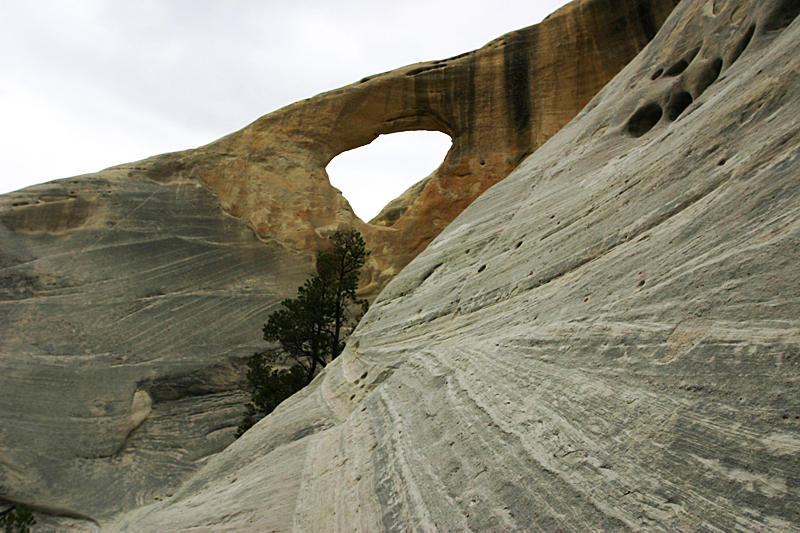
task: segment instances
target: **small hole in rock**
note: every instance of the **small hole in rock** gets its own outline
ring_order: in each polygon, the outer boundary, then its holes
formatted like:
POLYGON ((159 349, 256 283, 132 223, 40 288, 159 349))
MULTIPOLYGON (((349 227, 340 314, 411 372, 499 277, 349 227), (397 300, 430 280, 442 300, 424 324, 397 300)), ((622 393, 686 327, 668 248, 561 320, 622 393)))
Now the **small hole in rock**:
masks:
POLYGON ((666 76, 675 76, 683 72, 688 66, 688 61, 681 59, 669 68, 665 73, 666 76))
POLYGON ((629 120, 628 125, 628 130, 631 135, 638 138, 650 131, 660 120, 663 112, 660 106, 654 103, 651 103, 641 108, 634 113, 629 120))
POLYGON ((765 22, 765 31, 782 30, 790 25, 793 20, 800 14, 800 3, 795 0, 783 0, 775 2, 775 6, 765 22))
POLYGON ((640 287, 644 285, 645 284, 645 280, 641 280, 638 282, 638 286, 640 287))
POLYGON ((672 97, 667 112, 668 119, 673 121, 677 119, 680 115, 693 101, 691 94, 685 91, 682 91, 672 97))
POLYGON ((480 273, 484 271, 486 267, 486 265, 482 265, 478 270, 478 273, 480 273))
POLYGON ((353 400, 354 399, 356 395, 354 393, 350 398, 350 400, 353 400))
POLYGON ((361 377, 360 379, 362 379, 362 380, 366 378, 368 374, 368 372, 364 372, 361 377))
POLYGON ((523 243, 523 241, 520 241, 516 244, 515 248, 519 248, 523 243))
POLYGON ((663 70, 662 68, 658 68, 651 76, 651 80, 655 80, 661 76, 663 72, 663 70))
POLYGON ((749 44, 754 34, 755 28, 754 24, 750 26, 745 34, 734 49, 730 59, 730 64, 733 64, 742 54, 749 44))
POLYGON ((697 80, 695 92, 699 95, 703 93, 707 88, 717 80, 721 72, 723 62, 721 58, 717 58, 711 62, 711 63, 697 80))
POLYGON ((720 159, 717 164, 718 166, 722 166, 726 163, 726 159, 722 158, 724 159, 720 159))

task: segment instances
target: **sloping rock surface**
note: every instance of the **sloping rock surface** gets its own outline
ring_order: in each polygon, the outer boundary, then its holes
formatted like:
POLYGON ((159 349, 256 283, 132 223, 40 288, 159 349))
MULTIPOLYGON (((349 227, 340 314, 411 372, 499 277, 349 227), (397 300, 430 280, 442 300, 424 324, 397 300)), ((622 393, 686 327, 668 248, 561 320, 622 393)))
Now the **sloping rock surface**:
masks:
POLYGON ((142 531, 800 531, 800 269, 800 83, 800 3, 789 1, 698 0, 682 2, 649 46, 572 121, 506 179, 475 201, 383 291, 351 339, 346 350, 318 379, 215 458, 171 499, 134 512, 110 529, 142 531))
POLYGON ((243 223, 222 212, 213 194, 196 182, 174 182, 167 185, 129 177, 123 169, 33 187, 0 197, 0 269, 0 360, 3 369, 0 378, 0 496, 33 503, 38 510, 102 519, 172 491, 198 466, 196 462, 231 443, 236 421, 242 414, 243 396, 238 390, 245 358, 259 348, 259 328, 283 297, 291 295, 312 269, 308 258, 274 243, 260 241, 243 223))
POLYGON ((38 186, 0 197, 0 499, 30 503, 39 511, 69 517, 106 523, 118 513, 167 497, 211 456, 231 444, 244 399, 238 389, 245 358, 260 348, 260 327, 283 298, 291 297, 311 270, 313 253, 338 227, 361 229, 373 251, 365 280, 365 295, 372 297, 479 194, 508 174, 527 155, 573 117, 593 95, 653 37, 673 6, 673 0, 590 0, 569 5, 539 25, 508 34, 480 49, 456 58, 405 67, 299 103, 264 117, 243 130, 200 149, 165 155, 87 175, 38 186), (325 175, 325 165, 338 153, 370 142, 380 134, 415 129, 436 129, 450 134, 455 142, 440 170, 392 204, 390 209, 370 225, 358 220, 325 175))

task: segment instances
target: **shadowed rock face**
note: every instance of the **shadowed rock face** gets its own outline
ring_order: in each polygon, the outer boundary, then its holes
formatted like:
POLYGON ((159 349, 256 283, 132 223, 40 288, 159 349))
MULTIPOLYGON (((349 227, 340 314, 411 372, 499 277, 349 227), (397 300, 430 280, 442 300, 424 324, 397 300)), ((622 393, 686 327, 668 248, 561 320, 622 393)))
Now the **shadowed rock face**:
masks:
MULTIPOLYGON (((231 444, 244 399, 238 389, 244 358, 261 348, 260 327, 283 298, 290 297, 312 270, 313 252, 339 227, 358 227, 373 251, 365 278, 365 294, 372 297, 480 193, 506 176, 523 158, 563 126, 652 37, 673 6, 673 0, 591 0, 570 5, 537 26, 512 33, 461 57, 410 66, 292 105, 208 146, 33 187, 0 198, 0 499, 29 502, 38 510, 72 518, 72 529, 84 517, 106 524, 113 516, 174 492, 206 459, 231 444), (324 168, 337 153, 371 142, 379 133, 431 128, 451 134, 455 144, 437 173, 405 194, 370 226, 355 218, 346 201, 329 183, 324 168)), ((313 431, 301 423, 294 436, 313 431)))
POLYGON ((649 46, 570 123, 505 179, 476 200, 382 292, 341 355, 320 377, 216 457, 167 502, 140 509, 119 522, 111 530, 316 531, 800 531, 800 303, 800 183, 800 84, 800 8, 790 1, 697 0, 681 3, 649 46))

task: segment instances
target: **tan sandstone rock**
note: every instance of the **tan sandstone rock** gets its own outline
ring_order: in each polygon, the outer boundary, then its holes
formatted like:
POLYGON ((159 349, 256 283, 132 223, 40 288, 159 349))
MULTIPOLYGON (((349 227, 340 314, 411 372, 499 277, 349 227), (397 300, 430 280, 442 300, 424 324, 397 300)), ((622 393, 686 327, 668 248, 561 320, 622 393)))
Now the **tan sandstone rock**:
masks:
POLYGON ((651 38, 672 7, 673 0, 591 0, 570 5, 537 26, 514 32, 462 57, 409 66, 294 104, 210 145, 34 187, 0 197, 0 499, 30 503, 50 529, 108 524, 116 515, 168 497, 211 457, 230 444, 242 411, 243 395, 238 388, 245 358, 263 347, 260 328, 269 315, 311 273, 313 253, 337 227, 356 227, 364 233, 373 251, 364 292, 373 296, 481 192, 507 175, 518 162, 562 126, 651 38), (372 141, 379 134, 412 129, 435 129, 451 134, 455 143, 438 173, 405 195, 371 225, 357 219, 340 193, 329 184, 324 167, 337 153, 372 141))
POLYGON ((164 181, 178 175, 202 181, 216 194, 225 210, 247 222, 262 238, 273 238, 298 251, 316 250, 335 229, 345 226, 359 229, 373 253, 364 273, 361 292, 370 299, 481 193, 508 175, 519 162, 564 126, 651 39, 673 7, 674 0, 627 0, 623 1, 580 1, 567 5, 541 23, 500 37, 478 50, 448 59, 417 64, 366 78, 354 84, 297 103, 263 117, 242 130, 196 150, 156 157, 140 164, 145 176, 164 181), (454 142, 441 167, 421 185, 367 225, 358 219, 339 191, 331 186, 324 168, 338 154, 368 144, 380 135, 412 130, 433 130, 448 134, 454 142))
POLYGON ((693 0, 680 3, 655 39, 575 118, 506 178, 475 201, 385 288, 352 337, 343 355, 310 385, 207 464, 170 501, 137 510, 115 524, 110 531, 655 531, 800 532, 800 135, 800 3, 788 0, 693 0))

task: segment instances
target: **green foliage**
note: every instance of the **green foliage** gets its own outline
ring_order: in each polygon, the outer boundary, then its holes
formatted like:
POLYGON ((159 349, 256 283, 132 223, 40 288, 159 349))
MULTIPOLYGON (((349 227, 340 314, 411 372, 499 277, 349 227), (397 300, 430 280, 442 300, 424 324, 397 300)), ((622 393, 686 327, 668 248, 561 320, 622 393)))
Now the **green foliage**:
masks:
POLYGON ((289 362, 300 366, 306 371, 308 382, 312 380, 317 371, 339 355, 344 347, 347 336, 366 310, 367 302, 356 297, 360 272, 369 254, 365 249, 365 244, 359 232, 350 230, 345 232, 337 232, 332 236, 333 246, 330 251, 319 252, 316 257, 317 274, 305 282, 298 290, 298 298, 283 300, 281 309, 272 314, 263 328, 264 339, 268 342, 277 344, 278 348, 269 352, 272 362, 289 362))
POLYGON ((359 232, 353 229, 343 233, 336 232, 332 238, 334 245, 332 251, 317 254, 318 277, 329 287, 331 299, 328 318, 330 342, 329 356, 332 361, 343 351, 347 335, 343 330, 349 326, 354 327, 366 311, 368 304, 366 300, 358 299, 356 295, 361 268, 365 263, 369 253, 365 248, 365 243, 359 232), (353 308, 358 310, 356 314, 351 314, 353 308))
POLYGON ((247 382, 245 388, 250 395, 252 401, 247 404, 243 419, 237 429, 236 438, 240 436, 259 420, 270 413, 284 400, 302 388, 307 384, 305 371, 299 366, 295 365, 288 369, 274 369, 267 359, 267 353, 257 353, 248 360, 247 382))
POLYGON ((37 523, 32 511, 24 504, 19 504, 4 513, 0 518, 0 527, 4 528, 5 533, 30 533, 31 527, 37 523))
POLYGON ((300 287, 296 298, 282 301, 282 308, 272 314, 263 328, 264 339, 277 347, 255 355, 249 360, 246 389, 253 400, 247 406, 237 437, 259 420, 271 412, 286 398, 313 380, 317 372, 340 354, 350 333, 367 309, 367 301, 356 297, 360 270, 369 254, 360 233, 354 230, 336 232, 331 238, 333 246, 331 250, 317 253, 316 260, 317 273, 300 287), (272 365, 290 365, 289 370, 272 370, 272 365))

